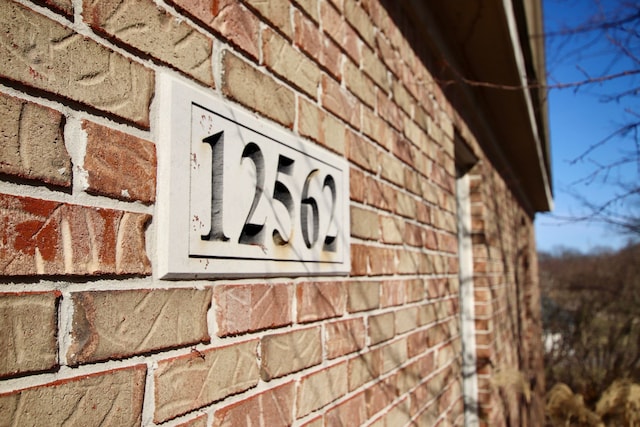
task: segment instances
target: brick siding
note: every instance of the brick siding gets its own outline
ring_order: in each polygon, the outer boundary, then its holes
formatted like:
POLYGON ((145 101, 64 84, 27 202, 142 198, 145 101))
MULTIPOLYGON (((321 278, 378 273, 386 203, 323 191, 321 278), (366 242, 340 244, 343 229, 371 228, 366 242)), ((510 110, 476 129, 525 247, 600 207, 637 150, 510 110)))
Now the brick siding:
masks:
POLYGON ((460 134, 481 159, 471 174, 481 415, 485 426, 516 425, 523 416, 519 391, 492 383, 494 373, 513 368, 538 381, 531 405, 539 404, 541 362, 538 343, 519 340, 518 326, 535 338, 540 329, 532 216, 524 210, 433 78, 406 23, 399 24, 378 0, 107 0, 1 0, 0 9, 0 95, 0 349, 0 419, 16 425, 140 425, 225 426, 250 425, 341 426, 463 425, 456 216, 454 134, 460 134), (350 172, 351 273, 342 277, 164 281, 155 277, 155 237, 161 232, 155 218, 158 125, 154 101, 158 74, 169 73, 296 135, 348 159, 350 172))

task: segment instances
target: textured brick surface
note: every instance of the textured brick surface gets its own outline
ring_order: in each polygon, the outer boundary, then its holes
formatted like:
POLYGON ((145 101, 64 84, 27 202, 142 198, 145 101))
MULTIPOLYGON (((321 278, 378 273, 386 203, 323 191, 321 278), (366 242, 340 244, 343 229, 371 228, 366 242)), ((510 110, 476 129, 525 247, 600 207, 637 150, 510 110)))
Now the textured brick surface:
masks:
POLYGON ((0 173, 14 175, 24 178, 37 180, 56 185, 67 187, 71 186, 71 160, 65 147, 63 134, 64 118, 62 114, 54 110, 16 98, 0 94, 0 173))
POLYGON ((222 62, 222 90, 226 96, 289 128, 293 127, 295 112, 295 100, 293 92, 287 88, 279 84, 274 80, 228 51, 224 51, 222 62))
POLYGON ((355 318, 353 319, 343 320, 330 323, 326 325, 326 354, 327 358, 332 359, 358 350, 364 347, 366 334, 364 322, 362 318, 355 318))
POLYGON ((36 2, 46 6, 57 12, 61 13, 70 17, 73 15, 73 5, 72 0, 36 0, 36 2))
POLYGON ((345 92, 336 81, 325 75, 322 77, 322 106, 333 113, 340 117, 356 129, 360 129, 360 116, 361 104, 357 102, 356 98, 345 92))
POLYGON ((2 1, 0 5, 0 27, 7 29, 0 34, 0 76, 88 105, 102 111, 116 115, 145 127, 149 127, 149 105, 153 95, 154 79, 152 71, 78 34, 56 22, 9 1, 2 1))
MULTIPOLYGON (((295 86, 311 97, 316 98, 321 75, 321 72, 311 60, 298 51, 294 49, 288 41, 270 29, 265 29, 262 34, 263 46, 263 60, 266 66, 275 73, 295 86)), ((273 3, 268 2, 269 6, 273 3)))
POLYGON ((322 110, 315 105, 301 98, 299 99, 298 130, 301 135, 311 138, 331 150, 343 155, 345 151, 346 143, 346 139, 344 125, 340 120, 322 110))
POLYGON ((306 282, 297 285, 297 305, 298 313, 297 318, 299 322, 306 322, 340 316, 344 313, 346 302, 346 294, 344 288, 344 284, 340 282, 306 282))
POLYGON ((380 286, 379 282, 352 282, 347 285, 348 299, 348 312, 356 312, 378 308, 380 295, 380 286))
POLYGON ((47 426, 78 425, 93 425, 126 426, 140 425, 146 370, 143 364, 132 368, 114 370, 59 381, 0 395, 0 410, 3 425, 47 426))
POLYGON ((204 351, 193 351, 188 355, 165 360, 158 363, 158 369, 154 372, 155 388, 155 410, 154 421, 159 423, 195 409, 202 407, 225 397, 245 390, 255 386, 259 379, 259 370, 256 362, 257 340, 240 343, 204 351))
POLYGON ((293 286, 289 284, 253 284, 249 285, 224 285, 215 287, 216 317, 218 324, 218 336, 224 336, 248 332, 290 324, 292 320, 291 304, 293 297, 293 286))
POLYGON ((371 352, 363 353, 349 360, 348 365, 348 378, 349 390, 353 391, 353 390, 378 377, 380 373, 380 369, 381 361, 380 352, 376 350, 371 352))
POLYGON ((145 225, 149 219, 149 215, 88 207, 16 196, 0 195, 0 272, 4 275, 53 275, 57 274, 94 275, 102 273, 127 274, 150 274, 150 263, 146 256, 144 232, 145 225))
POLYGON ((188 25, 160 9, 150 0, 83 0, 83 16, 93 28, 143 53, 156 58, 195 78, 208 85, 213 85, 212 63, 211 62, 212 40, 188 25))
POLYGON ((209 340, 206 317, 208 308, 211 302, 211 290, 201 291, 190 289, 175 289, 171 290, 147 290, 84 292, 71 294, 74 307, 72 338, 72 344, 68 353, 68 358, 71 364, 85 363, 112 358, 119 358, 165 348, 184 346, 209 340))
POLYGON ((261 0, 247 0, 246 2, 249 6, 254 8, 264 19, 288 37, 291 38, 293 33, 293 29, 291 23, 290 1, 286 0, 271 0, 267 1, 261 0))
POLYGON ((327 412, 325 416, 325 424, 328 426, 356 426, 365 424, 367 420, 366 403, 364 393, 361 393, 341 403, 327 412))
POLYGON ((293 424, 293 415, 292 411, 294 399, 295 385, 291 382, 270 390, 265 391, 250 398, 215 411, 213 427, 234 427, 243 425, 250 426, 284 426, 293 424))
POLYGON ((262 338, 261 343, 262 352, 261 375, 264 380, 269 380, 319 364, 322 360, 322 344, 320 332, 320 328, 310 328, 279 334, 266 336, 262 338))
POLYGON ((157 163, 155 145, 148 141, 84 120, 82 126, 87 133, 87 144, 84 162, 84 168, 88 174, 88 191, 124 200, 137 200, 147 204, 155 201, 156 185, 156 169, 157 163))
POLYGON ((59 292, 44 292, 42 293, 8 293, 0 294, 0 346, 2 353, 0 360, 0 377, 8 376, 33 371, 41 371, 54 368, 57 364, 57 301, 60 296, 59 292))
POLYGON ((245 7, 235 0, 169 0, 180 9, 185 11, 196 19, 215 32, 221 35, 229 42, 243 51, 256 60, 259 56, 259 21, 255 15, 245 7))
POLYGON ((395 322, 394 313, 390 312, 369 317, 368 328, 371 344, 376 344, 392 338, 395 334, 395 322))
POLYGON ((297 408, 297 417, 302 417, 313 411, 322 407, 346 394, 348 389, 347 372, 347 363, 341 363, 304 377, 300 380, 300 384, 298 388, 297 408))

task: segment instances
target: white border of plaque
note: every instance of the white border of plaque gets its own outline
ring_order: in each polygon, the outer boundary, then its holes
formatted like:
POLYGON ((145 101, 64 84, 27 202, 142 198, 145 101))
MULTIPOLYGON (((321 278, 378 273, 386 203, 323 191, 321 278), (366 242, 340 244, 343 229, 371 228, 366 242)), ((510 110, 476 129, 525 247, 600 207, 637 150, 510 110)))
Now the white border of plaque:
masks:
POLYGON ((223 99, 218 95, 190 85, 175 77, 164 74, 158 76, 157 91, 159 108, 158 125, 158 199, 156 203, 158 271, 160 279, 192 278, 329 275, 348 274, 350 270, 349 166, 345 159, 223 99))

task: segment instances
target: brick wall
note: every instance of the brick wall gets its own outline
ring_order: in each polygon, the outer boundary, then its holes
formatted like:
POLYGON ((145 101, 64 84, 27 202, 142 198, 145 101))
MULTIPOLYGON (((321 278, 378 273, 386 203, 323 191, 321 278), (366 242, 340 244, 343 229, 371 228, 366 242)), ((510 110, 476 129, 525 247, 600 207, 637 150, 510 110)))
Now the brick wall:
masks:
POLYGON ((482 415, 490 425, 518 422, 523 406, 536 406, 541 380, 529 399, 517 381, 496 380, 496 373, 515 372, 529 380, 539 374, 537 288, 531 218, 511 196, 508 184, 494 169, 471 132, 434 81, 402 24, 398 24, 377 0, 220 0, 0 0, 0 313, 0 420, 18 425, 290 425, 303 426, 376 425, 463 425, 458 298, 454 136, 457 131, 482 159, 473 172, 474 243, 482 415), (155 276, 155 218, 157 117, 157 75, 167 73, 206 90, 221 102, 234 103, 307 140, 347 158, 350 165, 351 273, 345 277, 164 281, 155 276))

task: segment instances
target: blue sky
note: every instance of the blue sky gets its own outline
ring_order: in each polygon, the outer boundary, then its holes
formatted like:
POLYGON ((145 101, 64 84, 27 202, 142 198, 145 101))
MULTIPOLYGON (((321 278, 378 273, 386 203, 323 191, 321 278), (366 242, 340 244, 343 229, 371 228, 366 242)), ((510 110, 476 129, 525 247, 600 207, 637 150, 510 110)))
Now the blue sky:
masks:
MULTIPOLYGON (((539 250, 549 251, 559 247, 565 247, 586 251, 600 247, 618 248, 626 243, 627 237, 620 235, 609 227, 599 224, 562 220, 557 217, 573 217, 582 215, 585 211, 582 205, 571 193, 577 193, 594 203, 608 201, 619 189, 615 183, 622 179, 638 176, 637 165, 630 165, 609 175, 604 179, 597 179, 592 182, 577 182, 587 177, 601 164, 619 159, 629 147, 630 139, 615 139, 595 150, 582 161, 571 163, 590 147, 633 119, 624 109, 635 106, 636 98, 632 97, 618 102, 603 102, 603 96, 630 88, 632 80, 626 79, 574 89, 552 89, 549 94, 549 107, 555 211, 551 214, 536 214, 536 237, 539 250)), ((614 73, 634 66, 625 61, 613 61, 614 48, 604 35, 595 39, 579 36, 547 36, 547 57, 548 83, 552 85, 580 81, 592 76, 614 73)), ((610 0, 544 0, 545 25, 547 33, 578 26, 597 14, 600 8, 617 8, 620 1, 610 0)))

